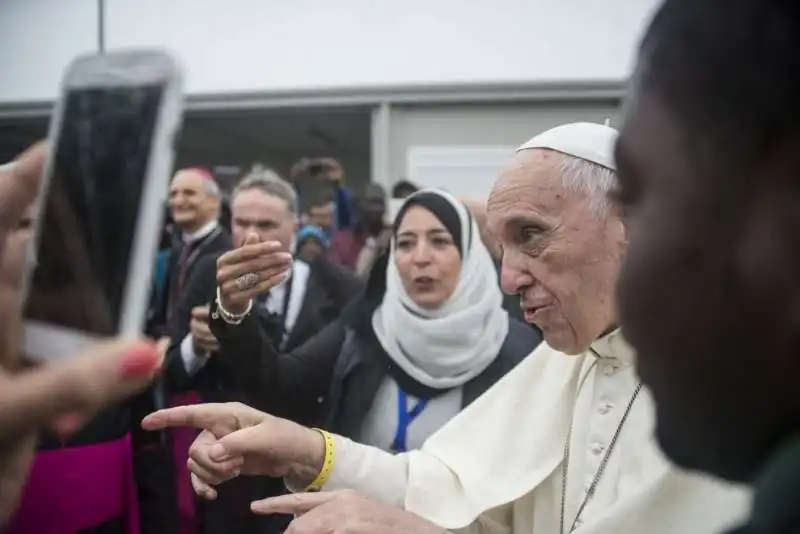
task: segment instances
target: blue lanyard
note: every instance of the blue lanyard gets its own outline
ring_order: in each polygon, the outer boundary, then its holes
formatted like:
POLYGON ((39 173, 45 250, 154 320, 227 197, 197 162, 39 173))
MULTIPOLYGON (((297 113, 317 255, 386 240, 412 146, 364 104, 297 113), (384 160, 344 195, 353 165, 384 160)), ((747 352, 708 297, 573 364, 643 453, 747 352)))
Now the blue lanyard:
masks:
POLYGON ((405 392, 398 387, 398 424, 394 439, 391 448, 395 452, 405 452, 407 449, 407 436, 408 428, 413 421, 419 416, 428 404, 428 399, 420 399, 413 408, 409 410, 408 402, 408 398, 405 392))

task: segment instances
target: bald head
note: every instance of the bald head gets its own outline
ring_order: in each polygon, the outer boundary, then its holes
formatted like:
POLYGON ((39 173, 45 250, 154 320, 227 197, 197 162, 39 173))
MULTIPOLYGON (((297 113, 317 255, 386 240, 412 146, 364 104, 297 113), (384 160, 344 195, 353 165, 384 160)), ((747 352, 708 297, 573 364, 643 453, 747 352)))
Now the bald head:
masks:
POLYGON ((502 269, 502 286, 507 293, 520 294, 526 320, 541 328, 547 342, 554 348, 569 353, 581 352, 616 323, 614 296, 614 286, 624 248, 625 236, 621 221, 612 210, 605 210, 600 217, 594 207, 604 204, 591 188, 582 187, 586 176, 569 176, 569 170, 592 164, 549 149, 530 148, 521 150, 511 159, 493 188, 487 203, 487 223, 490 233, 497 239, 503 250, 502 269))

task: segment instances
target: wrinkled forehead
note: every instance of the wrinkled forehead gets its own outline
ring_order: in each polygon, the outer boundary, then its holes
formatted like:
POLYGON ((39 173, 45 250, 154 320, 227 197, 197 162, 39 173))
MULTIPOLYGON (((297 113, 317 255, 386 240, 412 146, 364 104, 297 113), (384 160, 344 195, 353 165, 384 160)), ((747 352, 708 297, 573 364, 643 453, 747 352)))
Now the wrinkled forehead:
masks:
POLYGON ((493 186, 487 204, 487 216, 490 227, 501 225, 510 217, 522 214, 556 215, 562 211, 566 204, 577 196, 565 187, 561 179, 559 165, 563 156, 556 152, 543 149, 528 149, 519 152, 510 160, 493 186))
POLYGON ((274 219, 288 217, 292 215, 290 205, 286 200, 256 188, 239 191, 233 198, 231 202, 231 212, 234 217, 265 218, 274 219))

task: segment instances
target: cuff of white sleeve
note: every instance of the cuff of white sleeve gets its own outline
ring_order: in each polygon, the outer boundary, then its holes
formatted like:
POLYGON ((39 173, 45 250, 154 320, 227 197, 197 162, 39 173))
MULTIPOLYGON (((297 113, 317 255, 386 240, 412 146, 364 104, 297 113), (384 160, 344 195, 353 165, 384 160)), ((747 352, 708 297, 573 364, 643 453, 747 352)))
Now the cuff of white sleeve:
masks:
MULTIPOLYGON (((331 491, 343 489, 351 489, 393 505, 403 507, 407 481, 408 459, 406 454, 394 455, 377 448, 357 443, 332 433, 335 450, 334 464, 329 479, 321 491, 331 491)), ((299 488, 287 479, 285 482, 287 489, 293 492, 303 492, 306 488, 299 488)))
POLYGON ((206 359, 198 356, 194 349, 193 339, 191 334, 188 334, 182 341, 180 347, 180 353, 186 372, 190 375, 192 375, 199 371, 206 364, 206 359))

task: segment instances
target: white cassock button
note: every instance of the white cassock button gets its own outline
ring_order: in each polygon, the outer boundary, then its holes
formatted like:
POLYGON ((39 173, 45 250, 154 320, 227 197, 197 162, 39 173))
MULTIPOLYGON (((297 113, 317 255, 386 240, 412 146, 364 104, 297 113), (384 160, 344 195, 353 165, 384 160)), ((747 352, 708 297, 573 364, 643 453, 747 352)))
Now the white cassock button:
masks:
POLYGON ((324 397, 318 397, 317 399, 317 403, 320 404, 321 404, 325 401, 324 397))
POLYGON ((615 374, 617 370, 615 366, 608 364, 606 365, 605 365, 603 369, 603 373, 607 376, 611 376, 615 374))
POLYGON ((595 442, 591 444, 590 449, 593 454, 598 455, 602 453, 605 449, 605 446, 601 443, 599 442, 595 442))
POLYGON ((598 412, 602 415, 605 415, 609 413, 613 406, 612 404, 607 402, 602 402, 598 408, 598 412))

